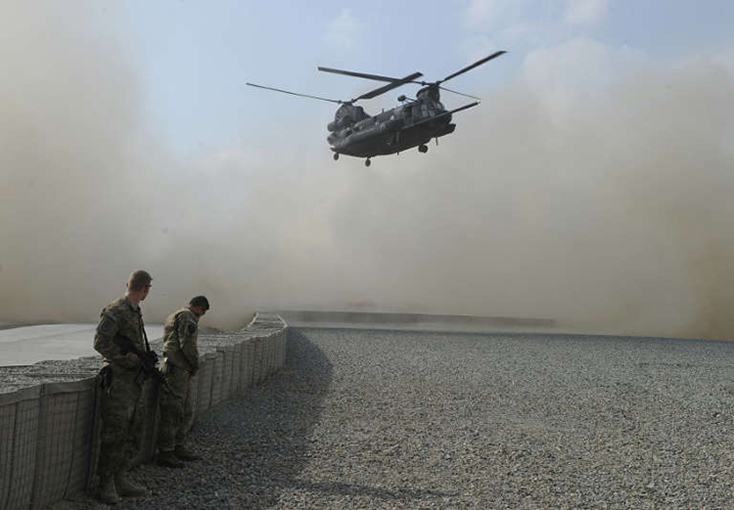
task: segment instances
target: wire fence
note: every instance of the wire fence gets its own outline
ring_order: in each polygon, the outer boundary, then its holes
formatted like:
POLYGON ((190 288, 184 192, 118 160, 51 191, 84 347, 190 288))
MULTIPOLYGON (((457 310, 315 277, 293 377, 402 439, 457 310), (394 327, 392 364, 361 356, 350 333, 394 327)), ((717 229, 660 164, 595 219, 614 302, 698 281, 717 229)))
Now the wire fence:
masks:
MULTIPOLYGON (((8 510, 45 508, 55 502, 83 491, 92 490, 97 482, 96 468, 99 451, 100 418, 99 413, 100 396, 95 378, 91 377, 71 382, 48 383, 0 395, 0 509, 8 510)), ((259 314, 247 329, 257 334, 234 344, 223 345, 201 357, 199 375, 191 380, 194 415, 192 422, 220 403, 241 396, 252 386, 261 383, 285 364, 287 326, 278 316, 259 314)), ((158 422, 158 382, 152 379, 145 383, 133 425, 141 438, 141 447, 135 459, 136 463, 149 461, 155 453, 158 422)))

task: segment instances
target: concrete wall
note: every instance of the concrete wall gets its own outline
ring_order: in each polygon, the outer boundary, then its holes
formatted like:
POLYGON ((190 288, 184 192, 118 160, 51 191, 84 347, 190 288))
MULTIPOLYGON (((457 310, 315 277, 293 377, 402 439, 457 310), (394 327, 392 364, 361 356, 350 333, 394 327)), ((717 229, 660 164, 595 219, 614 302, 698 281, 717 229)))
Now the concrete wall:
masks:
MULTIPOLYGON (((99 450, 99 396, 94 376, 76 381, 43 384, 0 395, 0 509, 40 509, 73 494, 92 489, 96 481, 96 466, 99 450)), ((286 324, 275 314, 258 314, 250 325, 237 335, 229 335, 222 345, 209 346, 210 351, 202 354, 200 373, 192 382, 195 415, 193 421, 220 403, 241 396, 249 387, 262 382, 284 365, 286 352, 286 324)), ((148 461, 154 454, 158 415, 157 411, 158 389, 154 380, 148 380, 145 385, 135 425, 143 440, 136 462, 148 461)))

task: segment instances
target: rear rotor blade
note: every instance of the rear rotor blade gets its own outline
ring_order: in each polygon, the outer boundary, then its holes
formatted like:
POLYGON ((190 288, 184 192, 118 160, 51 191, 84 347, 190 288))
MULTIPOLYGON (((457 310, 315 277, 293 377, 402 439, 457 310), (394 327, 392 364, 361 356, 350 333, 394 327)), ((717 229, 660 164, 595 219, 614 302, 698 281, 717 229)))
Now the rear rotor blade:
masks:
POLYGON ((352 100, 352 102, 362 99, 370 99, 380 95, 388 91, 403 85, 411 82, 423 74, 419 72, 416 72, 403 78, 388 84, 384 86, 366 93, 352 100))
POLYGON ((318 67, 319 72, 320 71, 362 78, 374 80, 378 81, 393 82, 400 80, 399 78, 396 78, 378 75, 356 72, 324 67, 318 67))
POLYGON ((447 112, 449 114, 457 113, 457 112, 465 110, 479 105, 481 103, 477 102, 475 102, 460 107, 447 112))
POLYGON ((254 84, 249 82, 245 84, 247 85, 263 89, 279 92, 296 96, 314 99, 340 104, 344 103, 344 101, 331 99, 322 97, 304 94, 298 93, 276 88, 254 84))
POLYGON ((450 111, 447 111, 433 117, 428 118, 420 121, 407 127, 403 128, 403 130, 417 126, 423 124, 428 123, 455 113, 471 108, 480 104, 479 102, 474 102, 455 109, 450 111))
POLYGON ((472 69, 504 54, 507 52, 503 50, 497 52, 482 59, 448 76, 442 80, 438 81, 437 83, 441 83, 449 80, 472 69))
POLYGON ((481 100, 482 98, 464 93, 459 92, 445 87, 443 86, 439 86, 440 89, 462 96, 470 98, 477 100, 481 100))

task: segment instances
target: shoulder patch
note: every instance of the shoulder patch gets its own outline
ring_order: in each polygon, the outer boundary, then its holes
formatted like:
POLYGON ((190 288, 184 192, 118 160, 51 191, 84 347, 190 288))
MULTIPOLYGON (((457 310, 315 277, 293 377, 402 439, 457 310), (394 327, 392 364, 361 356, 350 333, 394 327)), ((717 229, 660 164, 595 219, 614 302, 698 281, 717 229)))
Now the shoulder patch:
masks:
POLYGON ((104 315, 104 316, 98 327, 99 331, 103 332, 104 333, 111 331, 114 326, 115 326, 115 322, 112 318, 107 315, 104 315))
POLYGON ((197 330, 197 326, 193 323, 190 322, 188 325, 188 331, 189 335, 193 335, 196 331, 197 330))

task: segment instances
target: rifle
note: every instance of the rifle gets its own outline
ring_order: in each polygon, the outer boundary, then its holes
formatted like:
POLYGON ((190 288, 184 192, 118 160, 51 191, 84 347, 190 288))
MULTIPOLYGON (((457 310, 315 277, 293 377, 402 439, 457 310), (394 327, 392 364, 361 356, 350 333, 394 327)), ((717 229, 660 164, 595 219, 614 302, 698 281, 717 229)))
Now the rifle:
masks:
POLYGON ((137 356, 140 360, 142 365, 140 371, 144 379, 153 378, 163 385, 169 387, 165 378, 158 369, 156 365, 158 361, 158 357, 155 351, 149 349, 144 351, 138 348, 129 337, 118 333, 117 337, 122 340, 117 342, 122 354, 126 354, 131 352, 137 356))

